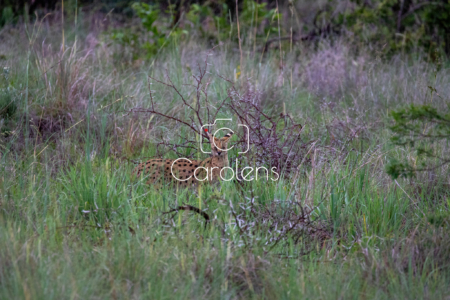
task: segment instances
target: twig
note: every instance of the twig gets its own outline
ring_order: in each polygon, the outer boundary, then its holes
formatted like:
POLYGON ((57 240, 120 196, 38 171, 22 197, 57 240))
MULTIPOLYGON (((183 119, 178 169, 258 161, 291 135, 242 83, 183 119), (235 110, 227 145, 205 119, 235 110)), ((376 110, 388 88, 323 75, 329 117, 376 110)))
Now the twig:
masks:
POLYGON ((205 220, 205 227, 206 229, 206 225, 210 222, 210 218, 208 214, 196 207, 189 205, 185 205, 183 206, 179 206, 167 212, 163 212, 163 214, 168 214, 173 212, 177 212, 181 210, 188 211, 193 211, 201 215, 205 220))

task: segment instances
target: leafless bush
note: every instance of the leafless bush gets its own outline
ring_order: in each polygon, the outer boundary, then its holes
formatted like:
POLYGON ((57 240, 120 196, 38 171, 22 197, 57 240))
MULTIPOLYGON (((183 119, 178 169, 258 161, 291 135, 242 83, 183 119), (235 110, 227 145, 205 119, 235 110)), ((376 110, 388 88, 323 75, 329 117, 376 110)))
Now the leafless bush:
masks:
POLYGON ((229 223, 220 223, 206 210, 202 210, 187 204, 175 207, 162 215, 168 215, 168 219, 164 219, 163 223, 169 226, 176 226, 173 219, 178 211, 191 211, 201 216, 205 226, 217 226, 221 229, 224 239, 230 239, 234 242, 234 246, 239 248, 248 249, 255 247, 262 247, 266 253, 278 253, 280 249, 284 249, 290 241, 298 248, 297 255, 304 255, 313 250, 318 242, 322 246, 327 246, 326 242, 332 238, 332 229, 329 223, 316 217, 312 217, 312 212, 318 207, 306 208, 299 202, 274 200, 266 204, 258 203, 257 196, 246 197, 242 191, 243 195, 241 203, 235 204, 225 199, 218 199, 219 202, 228 206, 228 212, 232 221, 229 223), (238 231, 239 235, 237 239, 233 238, 232 232, 238 231))
POLYGON ((257 166, 267 166, 276 167, 277 171, 283 171, 288 173, 301 162, 307 147, 311 142, 305 141, 301 135, 303 126, 295 122, 290 115, 276 107, 268 107, 268 104, 264 105, 259 93, 248 84, 248 88, 241 93, 233 86, 228 90, 228 94, 231 101, 227 105, 232 112, 237 116, 240 124, 246 125, 249 129, 248 133, 244 132, 244 136, 242 136, 238 143, 241 149, 245 149, 248 140, 252 150, 251 159, 255 162, 257 166))
MULTIPOLYGON (((278 246, 285 246, 291 239, 295 245, 304 242, 318 241, 322 243, 331 238, 331 229, 328 223, 311 218, 311 213, 316 208, 308 209, 304 208, 299 202, 286 201, 282 202, 276 200, 266 205, 256 205, 254 197, 234 208, 230 201, 230 212, 234 218, 234 223, 231 225, 237 227, 246 246, 249 246, 259 234, 264 234, 264 245, 260 245, 270 252, 278 246)), ((298 255, 302 255, 311 249, 305 248, 300 248, 302 252, 298 255)), ((315 245, 315 243, 308 243, 308 245, 315 245)))
MULTIPOLYGON (((137 107, 128 112, 150 114, 156 124, 164 119, 165 125, 170 124, 174 127, 183 126, 190 132, 201 136, 206 139, 205 133, 200 131, 205 124, 213 124, 219 115, 227 114, 233 116, 234 122, 248 127, 248 133, 245 128, 239 129, 237 133, 238 139, 234 144, 243 153, 250 145, 250 151, 244 157, 258 166, 268 166, 275 167, 278 172, 289 173, 302 159, 309 142, 302 135, 302 125, 297 123, 277 102, 264 100, 263 92, 257 90, 250 82, 238 87, 235 82, 224 77, 219 74, 211 74, 207 71, 208 67, 207 57, 202 63, 197 64, 198 75, 193 75, 193 84, 187 83, 183 84, 183 91, 175 84, 167 72, 164 79, 149 77, 149 90, 150 108, 137 107), (162 101, 155 101, 150 84, 158 83, 168 88, 181 100, 181 104, 166 113, 161 107, 162 101), (209 94, 208 87, 213 80, 222 80, 228 84, 227 96, 222 99, 213 99, 209 94), (194 95, 194 102, 189 101, 189 95, 194 95), (186 120, 186 109, 189 113, 186 120)), ((178 155, 182 154, 182 149, 191 148, 191 156, 195 155, 197 141, 188 136, 177 135, 179 142, 171 142, 164 138, 157 143, 158 155, 172 151, 178 155)))
MULTIPOLYGON (((195 103, 188 101, 188 97, 181 91, 179 87, 174 84, 167 72, 164 80, 160 80, 152 77, 148 77, 148 86, 150 102, 150 108, 142 108, 138 107, 128 111, 133 114, 140 113, 151 114, 155 119, 155 123, 164 120, 167 124, 171 124, 176 127, 181 125, 189 129, 193 134, 198 134, 207 140, 206 134, 200 130, 205 124, 213 124, 220 110, 224 105, 227 98, 217 101, 220 103, 211 103, 208 94, 208 89, 211 79, 207 74, 207 59, 205 59, 204 64, 197 64, 199 73, 197 76, 193 75, 194 84, 185 84, 186 88, 188 94, 194 93, 195 103), (163 112, 159 104, 155 101, 151 87, 152 81, 164 85, 172 91, 178 96, 182 103, 182 107, 177 107, 168 112, 163 112), (186 108, 190 113, 189 119, 183 119, 180 115, 181 108, 186 108)), ((183 141, 179 143, 171 143, 163 138, 163 141, 157 144, 158 155, 169 151, 174 151, 178 155, 182 154, 177 149, 189 148, 196 149, 190 145, 197 145, 196 141, 188 137, 184 137, 178 136, 183 141)))

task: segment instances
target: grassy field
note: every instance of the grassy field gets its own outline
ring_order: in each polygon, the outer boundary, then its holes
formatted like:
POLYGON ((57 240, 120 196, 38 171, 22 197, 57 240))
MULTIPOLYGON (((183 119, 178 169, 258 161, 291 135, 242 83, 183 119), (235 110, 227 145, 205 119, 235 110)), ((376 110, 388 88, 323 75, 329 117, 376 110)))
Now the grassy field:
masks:
MULTIPOLYGON (((414 161, 416 156, 407 148, 397 148, 390 143, 389 112, 404 105, 430 103, 445 111, 450 93, 450 70, 444 61, 439 68, 423 59, 425 55, 381 57, 368 51, 355 54, 345 41, 326 41, 281 52, 276 50, 264 54, 238 49, 232 43, 211 48, 195 38, 168 43, 153 60, 132 60, 129 49, 112 44, 101 30, 91 30, 87 21, 76 30, 68 23, 63 34, 59 26, 45 27, 45 22, 25 27, 4 27, 1 33, 2 103, 14 103, 10 115, 3 114, 1 123, 0 230, 0 299, 148 299, 253 298, 284 299, 450 299, 450 196, 448 167, 418 174, 417 178, 392 180, 386 173, 386 165, 394 158, 414 161), (200 137, 190 127, 152 112, 152 99, 158 111, 198 127, 196 116, 186 103, 200 109, 203 120, 214 114, 224 99, 227 104, 219 110, 216 117, 233 118, 232 129, 237 130, 237 120, 231 104, 248 100, 269 116, 288 116, 291 120, 281 124, 282 141, 297 139, 298 155, 278 181, 224 182, 191 190, 168 188, 156 190, 131 175, 136 163, 155 156, 207 158, 196 149, 180 147, 186 141, 199 141, 200 137), (199 208, 209 216, 209 222, 200 214, 190 211, 170 211, 185 204, 199 208), (282 130, 295 123, 303 125, 301 131, 282 130), (427 86, 433 86, 443 98, 431 95, 427 86)), ((229 152, 233 168, 236 158, 244 165, 270 165, 269 161, 256 161, 266 149, 254 144, 247 155, 237 155, 238 146, 229 152)), ((439 149, 443 155, 449 155, 448 144, 439 149)))

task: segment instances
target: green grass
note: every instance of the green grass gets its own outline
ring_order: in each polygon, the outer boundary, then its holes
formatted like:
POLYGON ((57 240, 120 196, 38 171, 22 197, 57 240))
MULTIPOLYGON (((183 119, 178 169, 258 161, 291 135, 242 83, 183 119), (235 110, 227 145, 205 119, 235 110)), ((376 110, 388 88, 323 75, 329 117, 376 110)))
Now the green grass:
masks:
MULTIPOLYGON (((434 70, 423 61, 396 57, 391 61, 379 62, 369 57, 346 57, 346 47, 328 48, 324 43, 316 52, 299 57, 294 53, 287 53, 285 71, 281 75, 276 53, 268 53, 261 64, 259 55, 245 58, 248 83, 236 82, 240 95, 250 93, 262 101, 265 111, 279 113, 284 105, 292 118, 303 125, 302 140, 315 142, 297 171, 275 182, 258 181, 244 185, 228 182, 203 187, 199 190, 153 189, 145 184, 145 178, 132 178, 133 161, 157 155, 156 143, 166 140, 175 143, 183 142, 184 137, 195 140, 195 136, 189 129, 157 116, 127 112, 133 107, 150 108, 147 75, 165 80, 166 71, 186 98, 193 101, 192 78, 196 73, 195 62, 204 62, 207 48, 190 40, 169 45, 152 67, 149 61, 138 67, 117 63, 117 55, 127 55, 104 45, 99 33, 97 46, 85 49, 78 44, 88 37, 80 31, 77 49, 71 39, 66 40, 66 53, 57 50, 60 40, 56 27, 54 34, 38 32, 36 36, 42 48, 30 47, 30 58, 16 52, 21 43, 11 35, 7 36, 11 42, 0 47, 9 59, 10 82, 22 97, 7 127, 15 133, 1 138, 0 181, 0 299, 61 299, 186 298, 353 299, 443 299, 450 296, 450 258, 448 168, 421 175, 416 179, 392 181, 385 173, 385 165, 394 157, 415 158, 406 150, 390 145, 387 113, 398 106, 425 101, 427 84, 434 84, 441 94, 449 95, 449 69, 441 68, 434 83, 434 70), (211 221, 205 225, 205 219, 192 211, 166 212, 185 203, 200 208, 209 215, 211 221), (294 216, 300 217, 303 211, 308 211, 313 224, 289 230, 294 216), (337 69, 343 62, 350 77, 345 79, 337 69), (366 62, 362 70, 353 69, 354 60, 366 62), (361 80, 356 84, 348 83, 357 77, 361 80)), ((217 49, 210 61, 209 99, 215 105, 226 96, 230 84, 214 75, 219 74, 232 80, 240 59, 239 53, 233 54, 232 46, 217 49)), ((153 81, 151 86, 157 108, 185 120, 192 116, 174 91, 153 81)), ((434 105, 445 109, 445 104, 436 99, 434 105)), ((234 149, 229 155, 233 160, 237 154, 234 149)), ((226 116, 231 112, 225 109, 219 114, 226 116)), ((166 153, 166 157, 176 157, 175 153, 166 153)))

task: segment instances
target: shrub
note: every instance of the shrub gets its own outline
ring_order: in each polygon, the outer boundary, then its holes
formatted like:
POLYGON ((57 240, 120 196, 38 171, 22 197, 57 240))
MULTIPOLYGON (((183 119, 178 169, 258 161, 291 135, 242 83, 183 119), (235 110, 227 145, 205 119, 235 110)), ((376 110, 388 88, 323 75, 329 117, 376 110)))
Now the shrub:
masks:
POLYGON ((419 163, 413 165, 408 162, 393 161, 388 167, 387 171, 393 178, 404 177, 412 177, 419 171, 433 170, 450 163, 450 157, 446 157, 445 153, 439 152, 439 148, 435 145, 442 141, 446 142, 450 141, 450 111, 442 113, 435 108, 429 105, 412 105, 409 107, 394 111, 391 113, 394 123, 391 129, 394 135, 391 139, 394 144, 399 146, 406 147, 408 146, 416 152, 419 163))
MULTIPOLYGON (((346 29, 354 33, 356 37, 364 42, 375 43, 379 44, 387 52, 395 52, 399 50, 412 48, 417 46, 426 48, 424 50, 436 50, 443 51, 448 55, 450 55, 450 16, 450 3, 444 0, 438 1, 424 1, 384 0, 368 1, 352 0, 353 4, 353 9, 341 13, 335 21, 335 24, 344 25, 346 29)), ((429 51, 433 53, 436 51, 429 51)))

